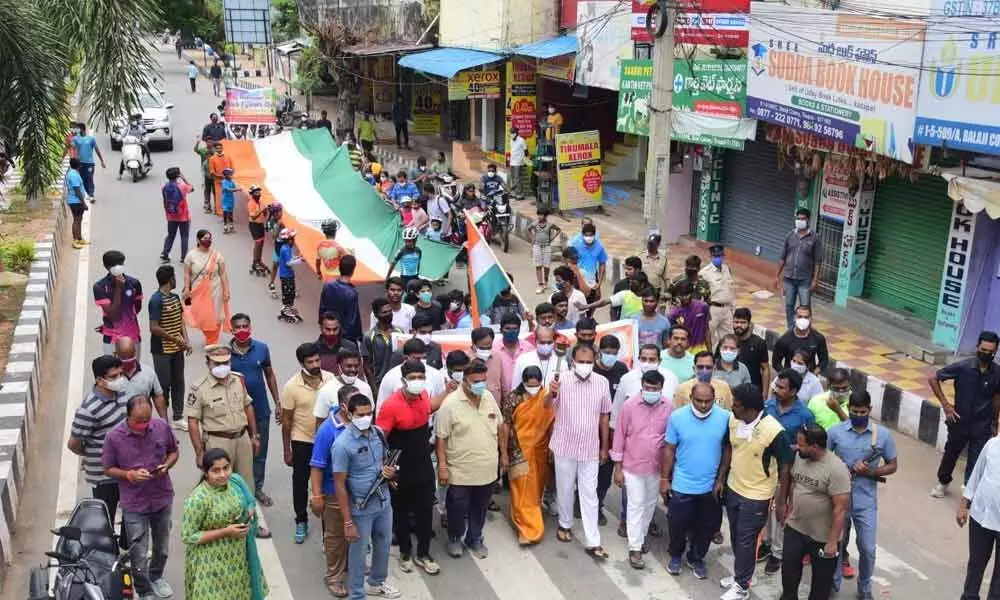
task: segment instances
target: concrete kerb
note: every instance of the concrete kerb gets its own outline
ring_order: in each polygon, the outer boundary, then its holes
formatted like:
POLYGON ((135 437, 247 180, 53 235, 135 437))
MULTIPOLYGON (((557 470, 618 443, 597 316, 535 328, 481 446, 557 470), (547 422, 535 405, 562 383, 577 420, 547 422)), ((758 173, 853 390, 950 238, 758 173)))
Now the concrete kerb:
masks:
MULTIPOLYGON (((52 232, 35 244, 35 258, 31 264, 29 278, 24 301, 15 328, 7 364, 0 380, 0 564, 4 569, 11 564, 13 557, 12 537, 16 532, 19 500, 26 472, 26 450, 33 433, 33 424, 40 400, 41 376, 57 273, 63 259, 66 224, 65 211, 61 206, 55 208, 55 225, 52 232)), ((64 161, 63 170, 68 169, 68 161, 64 161)))

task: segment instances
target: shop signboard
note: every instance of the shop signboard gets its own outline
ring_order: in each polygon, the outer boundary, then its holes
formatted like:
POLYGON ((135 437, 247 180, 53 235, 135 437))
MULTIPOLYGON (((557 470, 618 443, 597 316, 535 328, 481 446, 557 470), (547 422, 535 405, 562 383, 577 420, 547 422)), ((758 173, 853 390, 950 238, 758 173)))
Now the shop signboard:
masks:
POLYGON ((917 19, 905 20, 863 16, 825 10, 800 8, 793 11, 766 3, 754 3, 750 39, 751 58, 748 73, 747 110, 749 116, 827 138, 909 163, 913 161, 913 138, 925 24, 917 19), (788 33, 809 30, 808 39, 788 33))
POLYGON ((653 64, 651 60, 645 59, 636 60, 630 59, 622 62, 616 130, 623 133, 645 136, 649 136, 650 110, 650 98, 652 90, 653 64))
POLYGON ((439 134, 441 130, 441 114, 440 116, 442 90, 440 85, 427 83, 414 86, 412 94, 412 117, 414 124, 411 134, 422 135, 432 135, 439 134))
POLYGON ((602 172, 600 139, 599 130, 571 133, 561 133, 556 136, 557 176, 559 195, 559 209, 568 210, 600 206, 602 202, 602 172))
POLYGON ((391 111, 394 98, 394 72, 395 62, 392 56, 379 56, 362 62, 363 73, 370 79, 370 98, 361 98, 360 105, 376 114, 383 114, 391 111))
POLYGON ((235 87, 226 87, 226 98, 225 119, 228 124, 272 124, 276 122, 276 94, 274 89, 270 87, 265 88, 247 89, 235 87))
POLYGON ((695 60, 675 59, 674 64, 673 99, 672 103, 675 110, 720 117, 736 119, 744 116, 746 103, 746 60, 695 60))
POLYGON ((962 17, 935 19, 929 23, 923 58, 923 69, 918 96, 915 143, 990 154, 1000 154, 1000 47, 996 39, 998 27, 995 20, 1000 12, 998 2, 945 2, 945 15, 960 13, 962 17), (956 7, 969 10, 957 11, 956 7))
POLYGON ((633 57, 633 43, 630 36, 631 16, 628 11, 622 9, 622 3, 614 0, 579 1, 577 11, 578 27, 576 36, 577 42, 577 54, 575 80, 578 84, 617 91, 619 83, 621 61, 633 57))
POLYGON ((701 173, 698 202, 696 234, 697 240, 715 242, 721 240, 721 227, 723 160, 724 150, 707 149, 702 157, 704 167, 701 173))
POLYGON ((838 270, 835 300, 837 306, 846 307, 848 297, 859 296, 863 289, 868 250, 869 248, 872 213, 875 195, 875 183, 873 178, 865 177, 860 190, 852 196, 848 197, 844 221, 841 246, 838 259, 838 270))
POLYGON ((850 199, 850 178, 848 174, 826 169, 823 174, 820 191, 819 206, 819 217, 840 223, 844 223, 846 218, 850 199))
POLYGON ((977 216, 966 209, 963 203, 955 202, 953 209, 946 250, 946 255, 934 328, 932 332, 932 342, 956 352, 961 336, 961 323, 968 285, 968 276, 972 259, 973 241, 977 216))
POLYGON ((646 27, 647 16, 649 9, 655 2, 655 0, 631 0, 632 9, 631 38, 635 43, 649 44, 653 42, 653 37, 646 27))
POLYGON ((750 17, 749 13, 720 13, 680 12, 677 16, 674 30, 675 42, 680 43, 745 48, 748 42, 750 17))
POLYGON ((515 127, 526 141, 529 155, 534 156, 537 144, 538 117, 537 100, 537 73, 533 62, 515 59, 507 62, 506 67, 505 143, 505 158, 509 160, 511 136, 515 127))
POLYGON ((488 70, 486 71, 461 71, 448 81, 448 100, 453 101, 483 99, 498 99, 501 95, 500 70, 488 70))
POLYGON ((573 53, 554 57, 549 59, 539 60, 536 67, 538 76, 569 83, 573 83, 576 64, 576 55, 573 53))

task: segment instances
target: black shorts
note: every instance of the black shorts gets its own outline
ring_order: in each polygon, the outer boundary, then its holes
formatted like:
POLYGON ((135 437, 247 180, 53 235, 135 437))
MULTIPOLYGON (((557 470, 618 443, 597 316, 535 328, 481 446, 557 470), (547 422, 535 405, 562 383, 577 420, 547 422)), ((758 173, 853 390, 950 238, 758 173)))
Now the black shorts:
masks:
POLYGON ((70 204, 68 205, 74 217, 81 217, 88 209, 82 201, 78 203, 70 204))
POLYGON ((251 236, 254 241, 262 241, 266 235, 266 231, 265 224, 261 223, 253 222, 249 222, 249 229, 251 236))
POLYGON ((296 286, 294 277, 280 277, 282 303, 287 306, 293 306, 296 295, 296 286))

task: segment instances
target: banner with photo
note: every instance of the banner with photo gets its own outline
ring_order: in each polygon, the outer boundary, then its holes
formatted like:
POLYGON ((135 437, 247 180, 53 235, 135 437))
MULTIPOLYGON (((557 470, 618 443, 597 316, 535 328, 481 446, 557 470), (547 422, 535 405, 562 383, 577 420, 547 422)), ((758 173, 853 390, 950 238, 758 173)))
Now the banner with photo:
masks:
POLYGON ((602 202, 602 167, 600 137, 598 130, 570 133, 561 133, 556 136, 557 178, 560 210, 567 210, 600 206, 602 202))
POLYGON ((506 63, 505 147, 505 162, 509 160, 512 130, 516 129, 526 142, 529 155, 534 156, 536 150, 538 129, 537 124, 537 75, 534 62, 520 59, 512 59, 506 63))
POLYGON ((631 60, 622 60, 616 131, 636 135, 648 136, 651 113, 649 105, 652 91, 653 69, 653 61, 646 59, 631 60))
POLYGON ((226 104, 224 116, 227 125, 273 124, 277 122, 276 114, 277 98, 274 88, 269 87, 265 88, 248 89, 236 87, 226 87, 226 104))

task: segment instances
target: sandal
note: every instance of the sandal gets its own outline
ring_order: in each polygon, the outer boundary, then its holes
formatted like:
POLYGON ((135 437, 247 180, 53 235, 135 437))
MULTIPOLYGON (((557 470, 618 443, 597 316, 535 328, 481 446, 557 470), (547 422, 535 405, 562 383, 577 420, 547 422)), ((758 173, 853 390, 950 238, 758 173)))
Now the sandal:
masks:
POLYGON ((616 532, 618 536, 623 538, 627 538, 627 525, 625 521, 620 521, 616 532))
POLYGON ((600 546, 595 547, 587 548, 586 553, 591 556, 594 560, 603 562, 609 558, 609 554, 600 546))
POLYGON ((343 583, 339 582, 331 583, 327 585, 328 590, 331 595, 338 598, 346 598, 348 595, 347 591, 343 583))
POLYGON ((629 563, 632 568, 638 570, 644 569, 645 565, 641 552, 629 551, 629 563))
POLYGON ((556 536, 558 541, 565 543, 571 542, 573 539, 573 535, 571 529, 565 529, 559 526, 556 536))

